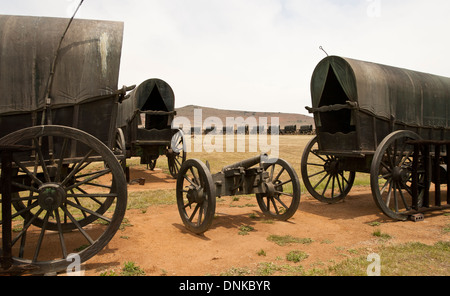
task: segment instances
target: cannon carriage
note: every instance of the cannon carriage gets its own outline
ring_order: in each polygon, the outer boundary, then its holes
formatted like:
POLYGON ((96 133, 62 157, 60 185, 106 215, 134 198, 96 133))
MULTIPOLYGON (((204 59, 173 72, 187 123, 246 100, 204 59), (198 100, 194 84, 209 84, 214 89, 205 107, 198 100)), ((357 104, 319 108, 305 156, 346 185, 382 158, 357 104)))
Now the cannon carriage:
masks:
MULTIPOLYGON (((312 106, 306 109, 315 116, 316 135, 305 148, 301 163, 301 173, 306 189, 318 200, 329 203, 335 203, 345 198, 353 186, 356 172, 369 173, 373 197, 378 207, 389 217, 393 219, 402 220, 431 207, 428 201, 430 180, 439 185, 447 183, 446 167, 448 160, 446 146, 441 143, 450 140, 450 78, 336 56, 330 56, 319 62, 313 74, 311 84, 312 106), (440 169, 445 171, 443 179, 434 173, 440 169), (439 145, 439 154, 434 151, 439 145), (425 139, 428 146, 423 146, 425 139)), ((441 200, 438 196, 435 203, 442 208, 441 200)))
POLYGON ((196 159, 189 159, 182 165, 177 180, 176 191, 177 203, 180 216, 186 228, 193 233, 202 234, 211 227, 216 209, 216 198, 227 196, 234 196, 255 194, 259 206, 264 215, 272 219, 276 219, 285 221, 291 218, 296 212, 299 206, 301 191, 299 179, 296 172, 290 164, 282 159, 270 159, 264 154, 224 167, 219 173, 211 174, 208 164, 196 159))
POLYGON ((2 216, 0 220, 2 227, 1 270, 8 272, 43 274, 64 271, 75 260, 79 263, 85 262, 105 247, 119 229, 126 210, 127 200, 127 185, 124 172, 119 161, 124 161, 126 156, 121 146, 117 144, 117 134, 116 121, 119 105, 133 87, 117 90, 124 23, 119 22, 69 19, 19 16, 0 16, 0 32, 2 47, 0 51, 0 87, 2 94, 0 101, 0 128, 2 216), (69 22, 71 28, 63 33, 69 22))

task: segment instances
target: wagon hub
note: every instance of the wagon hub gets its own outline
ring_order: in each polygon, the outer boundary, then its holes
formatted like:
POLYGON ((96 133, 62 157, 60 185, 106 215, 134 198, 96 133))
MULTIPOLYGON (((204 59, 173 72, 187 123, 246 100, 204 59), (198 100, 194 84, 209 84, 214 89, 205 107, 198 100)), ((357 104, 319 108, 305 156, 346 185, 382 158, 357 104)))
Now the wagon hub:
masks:
POLYGON ((189 204, 198 203, 198 204, 202 204, 205 199, 205 197, 204 190, 201 188, 195 188, 194 186, 190 186, 190 187, 187 193, 187 198, 189 202, 189 204))
POLYGON ((53 211, 57 209, 65 202, 66 198, 66 193, 64 189, 60 186, 58 184, 54 184, 50 183, 51 184, 46 184, 39 188, 38 202, 41 207, 42 208, 48 211, 53 211))
POLYGON ((339 167, 339 161, 335 159, 332 160, 328 161, 327 161, 324 166, 325 171, 330 174, 335 175, 339 173, 340 172, 339 167))
POLYGON ((394 168, 392 172, 392 176, 394 181, 399 181, 403 183, 405 183, 408 179, 410 174, 409 173, 408 169, 402 167, 398 167, 398 166, 394 168))
POLYGON ((275 189, 276 191, 274 184, 271 182, 265 182, 266 192, 267 197, 274 197, 275 195, 275 189))

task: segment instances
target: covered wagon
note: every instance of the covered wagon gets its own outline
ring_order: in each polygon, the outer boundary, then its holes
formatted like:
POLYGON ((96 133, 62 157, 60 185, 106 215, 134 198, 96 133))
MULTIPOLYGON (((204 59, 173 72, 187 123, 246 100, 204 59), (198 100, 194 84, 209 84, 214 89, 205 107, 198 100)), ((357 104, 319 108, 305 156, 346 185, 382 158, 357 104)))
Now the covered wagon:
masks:
POLYGON ((80 264, 98 253, 111 239, 119 228, 125 213, 127 200, 127 186, 124 173, 119 163, 126 156, 116 144, 116 122, 118 106, 125 96, 127 89, 118 90, 118 81, 123 31, 123 23, 118 22, 75 19, 70 25, 70 19, 56 18, 0 15, 0 22, 0 113, 0 128, 2 215, 2 247, 1 252, 3 270, 15 269, 40 274, 65 270, 77 257, 80 264))
POLYGON ((175 107, 175 96, 173 91, 169 84, 160 79, 149 79, 143 82, 130 93, 130 97, 119 106, 119 112, 117 122, 117 127, 123 135, 127 153, 127 157, 140 157, 141 163, 147 165, 149 169, 154 169, 158 158, 162 155, 167 156, 169 170, 172 176, 176 178, 181 166, 186 159, 186 151, 183 131, 176 129, 172 129, 172 123, 176 114, 175 107))
MULTIPOLYGON (((355 180, 355 172, 370 173, 371 188, 375 202, 385 214, 392 218, 401 220, 405 219, 421 206, 429 207, 424 197, 434 168, 430 169, 421 149, 414 149, 419 140, 442 141, 450 140, 450 78, 389 66, 335 56, 331 56, 322 60, 317 66, 313 74, 311 84, 312 107, 306 107, 314 116, 317 136, 313 138, 306 148, 302 157, 301 172, 306 188, 317 200, 332 203, 342 200, 349 192, 355 180)), ((447 161, 447 153, 442 145, 442 153, 426 155, 438 166, 444 168, 447 161)), ((439 179, 439 184, 446 181, 439 179)))

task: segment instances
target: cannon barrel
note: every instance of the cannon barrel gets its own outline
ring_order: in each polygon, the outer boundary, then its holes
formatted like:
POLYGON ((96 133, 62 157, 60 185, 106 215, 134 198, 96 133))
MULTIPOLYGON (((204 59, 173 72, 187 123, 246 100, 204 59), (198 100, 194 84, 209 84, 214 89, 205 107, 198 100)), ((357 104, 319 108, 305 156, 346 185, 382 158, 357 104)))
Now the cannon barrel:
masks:
POLYGON ((226 166, 221 170, 223 171, 227 171, 225 170, 233 169, 241 167, 245 169, 249 168, 255 165, 260 163, 263 158, 267 158, 268 157, 267 154, 261 154, 263 155, 256 156, 240 162, 226 166))

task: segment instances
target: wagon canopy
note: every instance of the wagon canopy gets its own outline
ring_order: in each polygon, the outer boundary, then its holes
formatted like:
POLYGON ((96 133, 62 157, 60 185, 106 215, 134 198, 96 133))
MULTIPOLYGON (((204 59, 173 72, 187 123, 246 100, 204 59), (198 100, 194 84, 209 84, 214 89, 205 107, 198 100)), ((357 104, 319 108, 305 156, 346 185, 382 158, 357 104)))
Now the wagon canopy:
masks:
MULTIPOLYGON (((45 95, 52 66, 60 40, 70 19, 58 18, 0 15, 0 89, 1 93, 0 106, 0 115, 37 111, 45 107, 45 95)), ((75 19, 71 25, 62 44, 57 61, 52 88, 50 89, 51 107, 57 107, 79 104, 89 98, 108 95, 117 90, 123 34, 123 23, 119 22, 75 19)))
POLYGON ((335 56, 330 56, 321 61, 317 66, 312 76, 311 89, 313 109, 334 105, 348 105, 348 101, 354 106, 375 116, 389 120, 393 119, 397 122, 414 126, 433 127, 449 127, 450 111, 450 78, 383 65, 335 56))
MULTIPOLYGON (((117 127, 123 127, 129 124, 134 118, 142 112, 147 112, 154 111, 153 115, 157 114, 173 118, 175 107, 175 96, 173 91, 169 84, 160 79, 148 79, 140 84, 139 86, 134 89, 129 98, 124 101, 119 105, 119 109, 117 123, 117 127)), ((165 128, 169 123, 166 121, 163 125, 165 128)))

